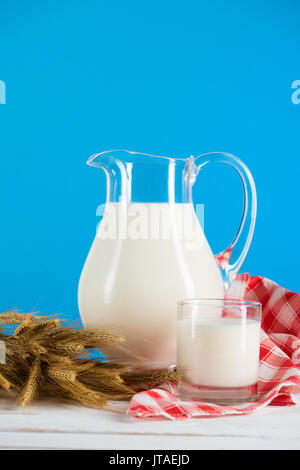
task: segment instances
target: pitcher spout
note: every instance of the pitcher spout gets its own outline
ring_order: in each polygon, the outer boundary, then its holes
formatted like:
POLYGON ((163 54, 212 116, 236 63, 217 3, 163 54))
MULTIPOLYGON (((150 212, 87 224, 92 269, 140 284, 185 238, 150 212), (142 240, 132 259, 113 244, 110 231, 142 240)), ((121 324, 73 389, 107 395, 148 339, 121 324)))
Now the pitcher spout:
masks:
POLYGON ((113 201, 117 202, 125 199, 130 200, 131 184, 131 175, 132 165, 124 159, 124 155, 125 151, 119 150, 113 150, 109 151, 106 151, 92 155, 87 161, 88 166, 99 168, 105 171, 107 179, 107 201, 113 201))
POLYGON ((86 163, 90 166, 98 168, 110 170, 110 168, 116 164, 116 161, 121 161, 123 160, 122 155, 123 151, 117 150, 112 150, 110 151, 102 151, 104 152, 94 154, 90 156, 86 163))

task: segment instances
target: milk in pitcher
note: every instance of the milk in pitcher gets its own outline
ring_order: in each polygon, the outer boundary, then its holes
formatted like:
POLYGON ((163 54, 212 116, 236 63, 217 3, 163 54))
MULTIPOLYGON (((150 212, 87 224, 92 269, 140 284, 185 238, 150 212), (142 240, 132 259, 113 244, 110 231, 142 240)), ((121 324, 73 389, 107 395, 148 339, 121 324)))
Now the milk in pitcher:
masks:
MULTIPOLYGON (((138 362, 144 362, 153 367, 168 367, 176 363, 176 301, 182 298, 205 297, 222 298, 224 294, 222 276, 198 220, 192 204, 134 204, 110 203, 100 225, 84 267, 79 284, 79 307, 84 326, 90 328, 101 329, 126 335, 132 350, 132 355, 123 354, 123 360, 133 363, 138 356, 138 362)), ((110 359, 119 360, 118 351, 107 349, 104 354, 110 359)))

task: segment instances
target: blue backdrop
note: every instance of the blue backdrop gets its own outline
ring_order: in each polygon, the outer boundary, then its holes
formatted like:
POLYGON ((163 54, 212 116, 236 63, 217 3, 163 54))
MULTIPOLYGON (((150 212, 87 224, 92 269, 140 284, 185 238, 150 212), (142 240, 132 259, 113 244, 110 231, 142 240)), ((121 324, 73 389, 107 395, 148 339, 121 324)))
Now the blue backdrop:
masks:
MULTIPOLYGON (((105 178, 101 171, 84 165, 90 154, 113 148, 126 148, 148 153, 182 156, 222 150, 238 155, 250 167, 256 182, 258 194, 258 219, 252 246, 242 270, 264 275, 293 290, 299 290, 299 144, 300 104, 292 100, 292 83, 300 77, 300 5, 298 1, 255 0, 241 1, 176 1, 50 0, 41 2, 37 0, 1 0, 0 31, 0 79, 6 83, 6 104, 0 104, 0 172, 1 216, 0 311, 15 306, 25 311, 34 308, 47 313, 63 313, 70 318, 78 318, 77 285, 81 269, 93 238, 97 222, 96 207, 105 200, 105 178)), ((218 252, 230 243, 238 224, 241 208, 242 189, 238 177, 227 168, 213 166, 203 171, 194 191, 196 202, 205 203, 205 231, 212 248, 218 252)))

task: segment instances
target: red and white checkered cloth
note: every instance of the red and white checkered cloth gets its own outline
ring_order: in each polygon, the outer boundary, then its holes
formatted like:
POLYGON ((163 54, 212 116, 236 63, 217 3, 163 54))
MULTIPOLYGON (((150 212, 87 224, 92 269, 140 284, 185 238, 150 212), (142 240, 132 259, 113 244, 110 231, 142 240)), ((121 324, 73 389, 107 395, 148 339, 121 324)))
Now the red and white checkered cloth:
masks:
POLYGON ((240 404, 235 406, 227 406, 201 402, 181 402, 176 396, 176 386, 169 384, 136 394, 131 400, 127 413, 136 417, 157 417, 175 420, 179 420, 192 417, 234 415, 249 414, 256 410, 269 405, 294 405, 295 402, 292 395, 300 392, 300 295, 282 288, 275 283, 265 278, 259 276, 251 277, 247 274, 241 274, 236 277, 227 293, 227 298, 237 298, 258 301, 262 303, 262 332, 260 348, 260 362, 258 386, 258 398, 256 402, 240 404))

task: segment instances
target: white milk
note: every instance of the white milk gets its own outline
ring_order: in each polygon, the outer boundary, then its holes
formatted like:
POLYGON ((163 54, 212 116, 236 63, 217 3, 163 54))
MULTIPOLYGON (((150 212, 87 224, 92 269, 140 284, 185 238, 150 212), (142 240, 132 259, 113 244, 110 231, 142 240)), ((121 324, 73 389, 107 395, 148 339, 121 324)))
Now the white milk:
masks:
MULTIPOLYGON (((113 234, 115 227, 110 226, 108 238, 102 232, 105 227, 105 221, 101 222, 98 234, 94 240, 81 275, 78 294, 80 314, 85 327, 94 328, 101 328, 128 335, 130 344, 136 348, 148 365, 166 367, 176 363, 176 301, 185 298, 205 297, 224 298, 223 284, 220 272, 191 204, 178 204, 171 206, 167 204, 131 204, 127 206, 128 211, 122 215, 122 204, 114 203, 109 206, 116 215, 116 226, 123 222, 124 233, 127 225, 129 236, 125 239, 109 239, 113 234), (144 223, 140 228, 140 238, 132 239, 136 235, 137 223, 137 214, 145 216, 146 211, 155 215, 157 210, 164 213, 164 222, 169 218, 172 233, 168 239, 159 239, 164 229, 158 234, 154 216, 148 222, 148 230, 144 223), (183 226, 187 227, 189 216, 193 221, 194 233, 176 235, 176 228, 181 224, 183 206, 190 210, 183 226)), ((114 350, 107 350, 104 354, 110 359, 116 359, 114 350)), ((123 353, 122 359, 134 362, 123 353)))
POLYGON ((253 320, 245 320, 230 318, 213 318, 195 322, 189 319, 178 321, 177 346, 177 365, 185 370, 183 381, 191 384, 212 387, 239 387, 248 386, 256 383, 258 378, 258 370, 260 335, 260 323, 253 320))

